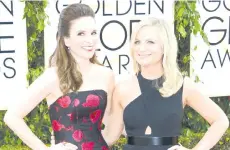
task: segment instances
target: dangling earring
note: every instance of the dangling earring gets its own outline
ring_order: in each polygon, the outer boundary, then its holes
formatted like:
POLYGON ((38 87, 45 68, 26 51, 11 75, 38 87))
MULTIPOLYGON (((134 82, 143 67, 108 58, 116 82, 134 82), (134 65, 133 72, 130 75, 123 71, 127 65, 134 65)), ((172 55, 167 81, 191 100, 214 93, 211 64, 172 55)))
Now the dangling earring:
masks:
POLYGON ((70 48, 68 46, 67 49, 68 53, 70 50, 70 48))

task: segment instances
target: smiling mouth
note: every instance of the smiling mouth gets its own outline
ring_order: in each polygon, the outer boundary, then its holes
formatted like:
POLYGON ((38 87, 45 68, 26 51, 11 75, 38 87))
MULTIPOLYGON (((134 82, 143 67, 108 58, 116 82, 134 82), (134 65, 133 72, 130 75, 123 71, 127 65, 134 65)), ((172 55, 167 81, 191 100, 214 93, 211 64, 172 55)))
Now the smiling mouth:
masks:
POLYGON ((146 57, 152 55, 150 54, 138 54, 138 56, 142 57, 146 57))
POLYGON ((82 48, 88 51, 92 51, 93 50, 93 46, 83 46, 82 48))

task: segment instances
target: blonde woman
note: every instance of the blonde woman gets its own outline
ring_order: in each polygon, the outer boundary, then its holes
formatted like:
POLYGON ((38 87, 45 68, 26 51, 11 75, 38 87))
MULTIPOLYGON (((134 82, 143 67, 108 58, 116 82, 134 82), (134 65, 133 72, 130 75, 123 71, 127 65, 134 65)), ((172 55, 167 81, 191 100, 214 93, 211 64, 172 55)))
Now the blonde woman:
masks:
POLYGON ((209 150, 215 145, 227 129, 229 125, 228 119, 222 110, 211 100, 207 97, 201 94, 197 89, 194 83, 188 78, 183 78, 178 68, 177 61, 177 42, 173 32, 164 20, 153 18, 148 18, 150 19, 141 21, 136 29, 133 33, 131 39, 131 53, 134 64, 135 75, 117 85, 113 94, 113 109, 111 118, 112 120, 105 138, 108 144, 111 145, 117 140, 125 127, 128 143, 122 148, 125 150, 189 150, 178 143, 178 139, 182 126, 183 109, 187 105, 191 107, 207 120, 211 126, 199 143, 192 150, 209 150))

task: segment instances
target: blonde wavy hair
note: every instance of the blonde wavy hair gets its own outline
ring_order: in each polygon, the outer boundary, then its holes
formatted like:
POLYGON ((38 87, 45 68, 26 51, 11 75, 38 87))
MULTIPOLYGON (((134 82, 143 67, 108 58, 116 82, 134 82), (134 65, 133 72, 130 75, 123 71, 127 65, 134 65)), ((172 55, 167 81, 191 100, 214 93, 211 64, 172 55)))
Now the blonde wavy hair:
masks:
POLYGON ((140 21, 134 30, 131 36, 130 46, 131 48, 131 57, 133 58, 133 62, 134 72, 136 74, 141 71, 141 67, 137 62, 135 59, 134 54, 133 47, 138 31, 145 26, 152 26, 157 28, 160 33, 160 40, 162 41, 163 45, 163 59, 162 63, 164 72, 163 79, 163 83, 161 87, 160 86, 159 91, 163 97, 168 97, 176 93, 181 87, 183 83, 183 77, 179 69, 177 62, 177 54, 178 50, 177 41, 174 33, 167 22, 165 20, 157 18, 150 18, 140 21))

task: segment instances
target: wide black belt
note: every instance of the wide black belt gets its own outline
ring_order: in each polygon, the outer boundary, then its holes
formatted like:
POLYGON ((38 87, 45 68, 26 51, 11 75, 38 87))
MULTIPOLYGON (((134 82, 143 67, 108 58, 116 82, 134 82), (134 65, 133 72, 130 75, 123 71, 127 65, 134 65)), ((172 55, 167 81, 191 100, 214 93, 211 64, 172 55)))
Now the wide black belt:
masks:
POLYGON ((127 139, 127 144, 132 145, 138 145, 142 146, 149 145, 176 145, 178 144, 178 139, 177 135, 176 137, 156 137, 140 136, 128 136, 127 139))

